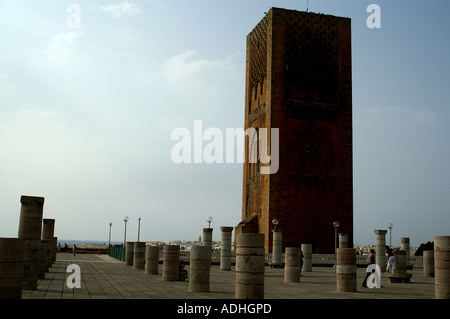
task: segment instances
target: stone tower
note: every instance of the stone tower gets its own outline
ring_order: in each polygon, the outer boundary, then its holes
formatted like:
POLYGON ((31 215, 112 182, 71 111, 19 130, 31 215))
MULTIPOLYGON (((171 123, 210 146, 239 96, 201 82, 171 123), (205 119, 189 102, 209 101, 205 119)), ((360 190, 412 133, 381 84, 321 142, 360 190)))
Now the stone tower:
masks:
MULTIPOLYGON (((243 172, 243 187, 242 220, 236 227, 236 232, 256 232, 265 234, 265 252, 271 251, 273 225, 272 220, 276 218, 279 222, 277 227, 282 230, 282 247, 299 247, 304 243, 311 243, 315 253, 334 253, 334 221, 339 221, 338 233, 348 233, 349 248, 353 246, 352 132, 351 27, 351 19, 322 14, 272 8, 247 36, 245 115, 245 129, 253 128, 256 133, 245 140, 245 160, 243 172), (264 165, 259 160, 253 164, 249 159, 251 140, 259 140, 261 128, 279 128, 279 167, 277 172, 272 174, 260 174, 264 165)), ((268 155, 275 150, 268 136, 268 155)))

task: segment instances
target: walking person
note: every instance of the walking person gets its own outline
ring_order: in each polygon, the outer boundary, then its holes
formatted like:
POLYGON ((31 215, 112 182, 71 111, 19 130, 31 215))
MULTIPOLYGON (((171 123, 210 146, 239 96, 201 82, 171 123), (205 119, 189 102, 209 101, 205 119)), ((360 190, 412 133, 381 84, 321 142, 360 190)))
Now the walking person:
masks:
POLYGON ((396 266, 395 257, 392 249, 389 249, 387 252, 387 256, 388 258, 386 270, 386 275, 388 274, 390 269, 392 269, 392 273, 395 273, 396 271, 396 266))

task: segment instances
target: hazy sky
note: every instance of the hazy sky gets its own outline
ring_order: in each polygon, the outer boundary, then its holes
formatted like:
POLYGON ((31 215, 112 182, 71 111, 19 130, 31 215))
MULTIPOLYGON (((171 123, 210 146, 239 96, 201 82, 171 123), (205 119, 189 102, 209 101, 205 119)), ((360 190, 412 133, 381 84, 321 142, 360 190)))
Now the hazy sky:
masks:
MULTIPOLYGON (((184 127, 192 131, 194 120, 202 120, 203 128, 239 128, 244 126, 244 101, 246 36, 272 6, 305 11, 307 1, 224 0, 99 0, 18 1, 2 0, 0 4, 0 237, 17 237, 21 195, 45 196, 44 218, 56 218, 55 235, 62 239, 108 240, 109 222, 113 222, 112 241, 123 241, 125 215, 130 217, 127 227, 127 240, 137 241, 138 217, 141 217, 141 240, 196 240, 208 224, 205 219, 212 215, 213 239, 220 240, 220 226, 236 226, 241 220, 242 185, 242 164, 174 164, 171 158, 171 149, 177 142, 170 139, 173 129, 184 127)), ((309 11, 352 18, 353 117, 354 143, 354 243, 375 244, 374 229, 387 229, 387 223, 393 223, 392 242, 399 246, 401 237, 410 237, 412 247, 431 240, 436 235, 450 235, 450 40, 449 0, 415 1, 309 0, 309 11), (378 4, 381 11, 381 28, 368 28, 366 21, 371 13, 365 10, 370 3, 378 4)))

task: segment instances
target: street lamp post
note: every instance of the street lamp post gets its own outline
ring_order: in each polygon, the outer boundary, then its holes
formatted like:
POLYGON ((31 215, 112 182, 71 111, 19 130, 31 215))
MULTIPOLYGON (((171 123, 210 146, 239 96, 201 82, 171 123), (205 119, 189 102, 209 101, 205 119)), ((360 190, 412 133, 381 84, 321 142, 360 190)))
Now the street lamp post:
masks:
POLYGON ((138 236, 137 240, 139 243, 140 235, 140 225, 141 217, 139 217, 138 220, 138 236))
POLYGON ((336 221, 334 223, 333 221, 333 226, 335 230, 335 265, 336 267, 337 258, 336 253, 337 255, 337 228, 339 227, 339 223, 340 222, 336 221))
POLYGON ((124 235, 124 239, 122 252, 123 254, 121 259, 122 259, 123 262, 125 259, 125 255, 126 239, 126 229, 127 223, 129 219, 128 215, 127 217, 126 215, 123 219, 123 220, 125 224, 124 235))
POLYGON ((129 217, 127 216, 126 215, 123 219, 124 223, 125 223, 124 230, 124 239, 123 246, 125 249, 126 241, 126 234, 127 222, 129 221, 129 217))
POLYGON ((109 225, 110 226, 109 231, 109 240, 108 251, 110 249, 111 243, 111 232, 112 222, 110 222, 109 225))
POLYGON ((208 224, 208 228, 210 228, 210 224, 213 220, 213 217, 209 216, 207 219, 208 224))
POLYGON ((272 245, 272 260, 270 266, 273 267, 277 267, 277 268, 282 266, 282 235, 281 231, 277 231, 278 220, 275 217, 272 221, 273 226, 274 226, 273 230, 272 245))
POLYGON ((276 231, 276 227, 278 224, 278 220, 277 219, 273 219, 272 222, 272 223, 274 226, 274 231, 276 231))
POLYGON ((391 232, 394 225, 391 223, 388 224, 389 231, 390 229, 389 234, 390 234, 389 245, 390 249, 392 247, 391 240, 391 232))

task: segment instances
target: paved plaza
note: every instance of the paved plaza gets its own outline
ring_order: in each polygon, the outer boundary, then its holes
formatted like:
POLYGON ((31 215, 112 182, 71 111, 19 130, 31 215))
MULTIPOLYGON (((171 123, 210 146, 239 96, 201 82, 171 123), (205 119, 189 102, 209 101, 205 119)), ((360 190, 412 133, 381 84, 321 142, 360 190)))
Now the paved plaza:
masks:
MULTIPOLYGON (((193 299, 234 299, 235 289, 235 278, 234 265, 231 271, 221 271, 217 265, 211 266, 210 281, 210 292, 188 292, 189 280, 171 282, 162 280, 162 264, 159 265, 159 275, 146 275, 144 270, 134 269, 130 266, 107 255, 78 254, 58 253, 56 261, 46 274, 44 279, 39 280, 38 290, 24 290, 22 298, 27 299, 193 299), (66 271, 69 264, 75 264, 80 267, 81 275, 81 288, 68 288, 66 281, 71 272, 66 271)), ((390 283, 383 273, 381 280, 382 288, 378 289, 363 288, 361 284, 365 275, 365 268, 357 268, 358 284, 357 292, 347 293, 337 292, 335 269, 331 267, 313 267, 312 272, 303 272, 300 282, 294 283, 284 283, 284 269, 265 267, 265 299, 435 299, 434 278, 427 278, 423 276, 421 268, 408 271, 413 275, 410 283, 390 283)), ((185 267, 189 272, 189 264, 185 267)))

